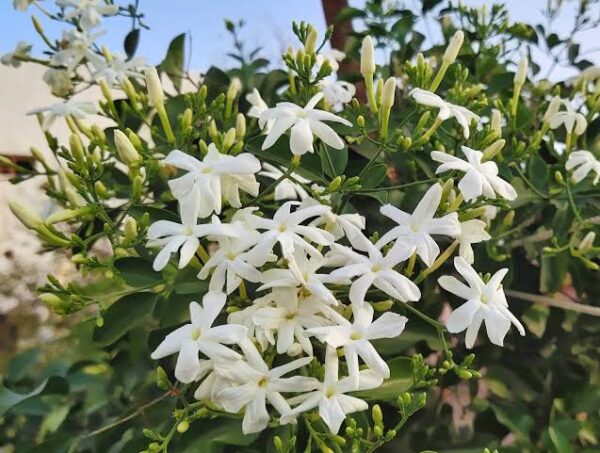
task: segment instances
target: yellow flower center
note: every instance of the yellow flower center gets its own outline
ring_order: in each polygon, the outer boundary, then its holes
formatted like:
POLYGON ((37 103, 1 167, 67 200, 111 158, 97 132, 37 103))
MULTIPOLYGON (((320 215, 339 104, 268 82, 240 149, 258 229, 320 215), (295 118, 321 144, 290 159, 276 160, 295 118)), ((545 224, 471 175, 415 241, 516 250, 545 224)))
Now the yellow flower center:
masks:
POLYGON ((350 335, 350 339, 353 340, 360 340, 362 338, 362 334, 359 332, 354 332, 350 335))
POLYGON ((194 341, 198 340, 202 334, 201 330, 199 328, 195 328, 191 333, 191 339, 194 341))

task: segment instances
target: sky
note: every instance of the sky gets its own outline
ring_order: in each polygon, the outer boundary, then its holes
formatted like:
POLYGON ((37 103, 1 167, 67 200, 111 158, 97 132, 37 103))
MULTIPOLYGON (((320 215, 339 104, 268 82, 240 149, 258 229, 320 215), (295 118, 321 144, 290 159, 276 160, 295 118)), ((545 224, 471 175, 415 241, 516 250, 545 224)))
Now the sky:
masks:
MULTIPOLYGON (((226 18, 234 20, 244 19, 248 23, 241 34, 249 47, 263 46, 263 56, 273 60, 279 57, 288 44, 296 42, 291 30, 291 22, 303 20, 310 22, 322 30, 325 26, 320 0, 178 0, 158 1, 140 0, 140 8, 145 14, 145 21, 151 28, 142 32, 138 53, 152 63, 160 62, 166 51, 169 40, 181 32, 188 32, 191 37, 191 47, 190 68, 202 71, 213 65, 224 66, 232 65, 232 61, 226 54, 231 48, 231 39, 223 25, 226 18)), ((12 9, 12 0, 3 0, 0 4, 0 54, 10 51, 19 40, 34 42, 34 53, 44 50, 31 25, 31 12, 41 19, 43 15, 32 6, 26 14, 12 9)), ((512 19, 530 22, 545 22, 542 12, 547 0, 504 0, 512 19)), ((112 50, 122 50, 122 43, 131 23, 125 18, 109 18, 103 23, 107 33, 98 40, 112 50)), ((576 0, 567 3, 569 10, 556 24, 556 31, 564 35, 570 29, 576 0)), ((582 46, 583 51, 592 50, 600 40, 600 30, 593 30, 585 34, 582 46)), ((64 25, 45 20, 43 24, 48 36, 59 37, 64 25)), ((494 2, 479 0, 465 0, 464 3, 475 6, 490 5, 494 2)), ((559 68, 554 77, 566 77, 572 74, 559 68)), ((351 6, 362 7, 364 0, 350 0, 351 6)), ((440 36, 435 27, 429 27, 434 30, 432 41, 440 41, 440 36)), ((600 64, 600 53, 596 52, 588 56, 600 64)), ((541 55, 537 55, 543 68, 549 64, 541 55)), ((405 4, 414 6, 420 2, 416 0, 405 0, 405 4)), ((50 9, 51 1, 45 0, 40 3, 50 9)), ((126 4, 127 0, 118 0, 119 3, 126 4)), ((435 21, 430 17, 430 25, 435 21)))

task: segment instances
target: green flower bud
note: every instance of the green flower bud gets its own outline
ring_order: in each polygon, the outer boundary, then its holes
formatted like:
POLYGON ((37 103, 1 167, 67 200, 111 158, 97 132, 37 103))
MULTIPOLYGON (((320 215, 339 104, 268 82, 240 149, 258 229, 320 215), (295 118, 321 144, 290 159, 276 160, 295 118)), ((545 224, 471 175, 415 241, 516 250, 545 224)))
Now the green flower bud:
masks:
POLYGON ((155 107, 163 103, 165 98, 164 93, 160 79, 157 71, 155 67, 151 66, 145 70, 145 77, 149 102, 150 100, 150 105, 155 107))
POLYGON ((341 176, 338 176, 332 180, 328 186, 327 190, 330 192, 333 192, 337 190, 340 186, 342 182, 342 180, 341 176))
POLYGON ((84 164, 86 156, 85 153, 82 142, 80 138, 77 134, 71 134, 69 141, 70 148, 71 154, 76 162, 80 164, 84 164))
POLYGON ((189 428, 190 424, 188 420, 184 420, 179 423, 176 428, 179 433, 185 433, 189 428))
POLYGON ((381 408, 378 404, 375 404, 372 408, 372 417, 375 424, 375 425, 380 427, 383 426, 383 416, 381 408))
POLYGON ((364 75, 371 74, 371 75, 375 73, 376 68, 373 42, 371 37, 368 35, 363 39, 361 49, 360 72, 364 75))
POLYGON ((223 138, 223 151, 226 152, 233 146, 236 136, 236 129, 234 128, 230 128, 226 133, 223 138))
POLYGON ((315 52, 318 39, 318 35, 317 31, 314 27, 310 26, 308 35, 305 42, 304 47, 306 55, 307 54, 312 54, 315 52))
POLYGON ((235 124, 236 137, 240 140, 244 138, 246 134, 246 120, 245 116, 241 113, 238 113, 237 117, 236 118, 236 126, 235 124))
POLYGON ((226 97, 228 101, 233 101, 237 96, 241 90, 242 89, 242 85, 240 79, 236 77, 233 77, 230 82, 227 92, 226 97))
POLYGON ((130 243, 134 241, 137 237, 137 221, 132 217, 127 217, 124 222, 124 239, 126 243, 130 243))
POLYGON ((505 139, 501 139, 496 141, 486 148, 483 152, 483 159, 486 160, 491 160, 501 151, 505 144, 505 139))
POLYGON ((283 452, 284 450, 284 446, 283 442, 279 436, 274 436, 273 440, 274 444, 275 447, 278 452, 283 452))
POLYGON ((168 377, 168 376, 162 367, 158 366, 156 369, 156 384, 158 388, 165 391, 171 389, 173 385, 168 377))
POLYGON ((387 301, 382 301, 373 303, 372 305, 375 311, 380 312, 384 312, 389 310, 393 307, 394 303, 392 300, 385 300, 387 301))
POLYGON ((596 236, 595 232, 591 231, 586 234, 586 235, 581 241, 579 244, 578 249, 580 252, 585 254, 591 250, 596 236))
POLYGON ((359 115, 357 118, 357 124, 360 128, 364 128, 365 126, 365 119, 363 115, 359 115))
POLYGON ((559 170, 556 170, 554 174, 554 175, 556 182, 562 186, 566 186, 566 183, 564 178, 562 174, 559 170))
POLYGON ((35 230, 43 226, 43 221, 41 217, 36 213, 24 205, 14 200, 10 200, 8 204, 10 209, 23 225, 30 229, 35 230))
POLYGON ((117 129, 114 132, 114 139, 120 158, 123 162, 129 166, 139 163, 141 161, 141 157, 127 136, 121 131, 117 129))

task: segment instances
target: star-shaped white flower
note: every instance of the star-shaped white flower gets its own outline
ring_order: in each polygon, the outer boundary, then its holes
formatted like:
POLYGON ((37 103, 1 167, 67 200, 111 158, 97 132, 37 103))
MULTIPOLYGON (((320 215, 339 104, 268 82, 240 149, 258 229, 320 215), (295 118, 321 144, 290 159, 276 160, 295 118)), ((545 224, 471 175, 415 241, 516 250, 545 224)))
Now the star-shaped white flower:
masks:
POLYGON ((186 266, 194 256, 200 244, 199 238, 211 235, 236 237, 238 234, 236 228, 230 225, 221 224, 216 217, 212 223, 196 224, 196 218, 192 224, 180 223, 164 220, 160 220, 150 225, 147 235, 149 247, 161 247, 160 251, 156 256, 153 265, 154 270, 159 271, 165 268, 170 259, 170 256, 181 248, 178 266, 180 269, 186 266))
POLYGON ((239 189, 247 192, 256 197, 259 188, 254 176, 260 169, 260 163, 257 158, 250 154, 246 153, 233 156, 220 153, 214 144, 209 144, 207 156, 201 161, 179 150, 172 150, 162 163, 174 166, 188 172, 182 176, 169 181, 169 186, 180 206, 180 213, 185 222, 193 223, 197 217, 206 218, 214 212, 218 214, 221 212, 223 197, 234 207, 241 207, 238 193, 239 189))
POLYGON ((23 58, 29 56, 33 45, 25 41, 19 41, 13 51, 5 54, 0 58, 0 62, 4 65, 10 65, 16 68, 20 66, 22 62, 20 58, 23 58))
MULTIPOLYGON (((305 184, 310 184, 311 181, 295 173, 291 173, 290 176, 294 179, 286 178, 282 179, 275 187, 274 196, 275 201, 288 200, 294 200, 298 199, 303 200, 308 197, 308 194, 304 188, 298 183, 305 184)), ((263 170, 258 174, 274 180, 280 179, 284 174, 285 169, 279 168, 264 161, 263 166, 263 170)))
POLYGON ((316 109, 314 108, 322 98, 324 93, 318 93, 308 102, 304 108, 289 102, 282 102, 262 113, 260 117, 261 121, 266 122, 270 120, 275 120, 262 146, 263 151, 270 148, 287 130, 291 128, 290 143, 291 152, 295 155, 302 155, 308 152, 314 152, 313 143, 315 136, 331 147, 337 149, 343 149, 344 142, 331 127, 324 123, 324 121, 338 122, 347 126, 353 126, 350 122, 329 112, 316 109))
POLYGON ((349 82, 329 79, 325 79, 320 82, 319 86, 323 94, 325 102, 329 105, 334 112, 340 112, 347 103, 351 102, 356 92, 355 86, 349 82))
MULTIPOLYGON (((331 233, 336 241, 343 237, 347 237, 351 243, 362 240, 362 231, 366 226, 366 222, 365 217, 357 213, 337 214, 330 210, 313 220, 310 224, 316 226, 322 226, 331 233)), ((310 206, 320 204, 317 200, 309 197, 302 200, 302 206, 310 206)))
POLYGON ((314 408, 318 407, 320 416, 333 434, 337 434, 347 414, 368 410, 368 404, 361 399, 345 394, 358 390, 369 390, 379 387, 383 382, 383 378, 371 370, 362 370, 359 374, 359 382, 357 387, 351 377, 345 377, 339 380, 339 360, 335 349, 329 346, 326 351, 324 380, 315 391, 287 399, 290 405, 298 405, 289 412, 281 417, 280 421, 282 424, 293 423, 298 415, 314 408))
POLYGON ((373 321, 373 307, 369 304, 352 304, 353 319, 352 323, 332 309, 329 309, 330 315, 338 325, 323 327, 318 327, 307 330, 310 334, 317 335, 324 342, 333 348, 343 347, 348 369, 348 373, 356 390, 360 384, 359 357, 367 364, 369 368, 382 378, 386 379, 390 377, 390 371, 388 365, 381 357, 370 341, 385 338, 395 338, 401 334, 408 319, 396 313, 388 312, 381 315, 377 320, 373 321))
POLYGON ((306 354, 312 356, 313 352, 312 344, 306 333, 307 329, 329 325, 332 322, 323 316, 324 301, 316 296, 304 297, 296 288, 282 287, 274 288, 270 296, 274 306, 260 308, 253 314, 253 321, 255 325, 267 331, 272 331, 266 336, 271 344, 276 344, 277 354, 289 353, 295 341, 299 344, 306 354), (277 332, 277 341, 274 340, 273 332, 277 332))
POLYGON ((261 120, 261 115, 270 108, 262 98, 259 91, 255 87, 252 92, 246 95, 246 100, 251 106, 247 113, 247 116, 252 117, 258 119, 259 126, 265 133, 269 132, 275 120, 261 120))
POLYGON ((349 284, 350 281, 346 278, 336 277, 329 272, 325 273, 318 273, 319 269, 328 265, 327 259, 320 256, 307 256, 305 252, 301 250, 296 250, 293 255, 293 259, 289 261, 289 269, 283 269, 275 268, 267 270, 262 274, 261 279, 262 285, 256 290, 260 291, 271 288, 302 288, 315 296, 332 305, 337 305, 338 302, 331 292, 326 286, 326 284, 349 284))
POLYGON ((492 343, 503 347, 503 341, 510 327, 511 323, 515 325, 521 335, 525 335, 525 331, 522 325, 514 315, 509 311, 508 306, 501 282, 509 269, 502 269, 496 272, 486 284, 474 269, 461 257, 455 257, 454 262, 456 269, 464 278, 468 286, 452 276, 442 276, 438 280, 441 287, 461 298, 468 301, 452 312, 446 324, 449 333, 459 333, 466 329, 465 343, 467 348, 473 348, 481 323, 485 322, 487 334, 492 343))
POLYGON ((382 236, 376 244, 379 248, 395 239, 394 247, 410 255, 415 251, 427 266, 431 266, 441 251, 431 235, 443 235, 455 237, 461 233, 457 213, 450 213, 441 218, 434 218, 442 196, 442 186, 436 183, 427 191, 411 215, 389 204, 382 206, 379 212, 399 224, 390 230, 382 236))
POLYGON ((50 63, 54 66, 64 66, 69 73, 74 72, 78 65, 85 59, 91 60, 97 57, 92 49, 97 38, 103 34, 103 32, 90 33, 83 31, 73 29, 64 31, 60 50, 53 54, 50 58, 50 63))
POLYGON ((564 125, 565 129, 568 134, 575 132, 576 135, 582 135, 585 131, 587 127, 587 121, 584 115, 575 111, 572 104, 569 100, 562 99, 561 101, 567 111, 559 111, 554 113, 548 118, 548 122, 551 129, 556 129, 563 125, 564 125))
POLYGON ((88 30, 99 25, 103 16, 112 16, 117 14, 119 10, 119 6, 115 4, 110 4, 103 0, 56 0, 56 4, 62 8, 66 8, 65 19, 69 20, 73 19, 78 20, 80 27, 84 30, 88 30))
POLYGON ((92 114, 97 113, 97 108, 94 103, 87 101, 77 101, 73 99, 70 99, 63 102, 56 103, 49 106, 36 109, 29 112, 29 114, 43 113, 44 117, 42 125, 43 130, 47 131, 58 118, 61 117, 71 116, 77 119, 83 119, 92 114))
POLYGON ((157 360, 173 354, 179 353, 175 370, 175 376, 180 382, 188 383, 198 379, 202 375, 203 369, 199 356, 200 352, 214 361, 233 360, 240 358, 240 355, 225 345, 237 344, 246 339, 247 329, 241 325, 229 324, 213 327, 214 322, 223 309, 226 303, 226 294, 218 292, 208 292, 203 298, 203 307, 196 302, 191 302, 189 307, 191 322, 168 334, 162 342, 151 355, 152 359, 157 360))
POLYGON ((473 119, 480 120, 479 116, 464 107, 453 104, 445 101, 439 96, 431 92, 419 88, 415 88, 408 94, 414 98, 416 102, 422 105, 438 108, 439 112, 437 117, 440 121, 444 121, 452 117, 454 117, 460 125, 463 131, 464 138, 468 140, 470 133, 469 127, 473 119))
POLYGON ((355 279, 350 286, 349 298, 353 305, 363 306, 367 292, 372 285, 376 287, 391 297, 403 302, 420 300, 420 291, 414 283, 393 268, 405 260, 412 254, 411 249, 404 249, 400 247, 392 247, 384 257, 380 249, 365 238, 361 243, 365 245, 367 256, 363 255, 343 246, 335 246, 335 251, 348 257, 348 262, 342 267, 333 271, 330 276, 337 279, 355 279))
POLYGON ((472 219, 460 223, 461 233, 455 238, 459 240, 459 254, 467 263, 472 264, 474 261, 474 253, 472 248, 472 244, 489 240, 491 237, 485 229, 487 225, 484 221, 477 219, 472 219))
POLYGON ((111 54, 111 60, 95 55, 90 60, 93 65, 95 70, 91 77, 96 81, 104 79, 109 86, 113 86, 117 83, 122 83, 129 78, 141 78, 143 75, 143 69, 147 66, 146 59, 139 57, 128 59, 127 56, 120 53, 111 54))
POLYGON ((517 193, 511 185, 498 176, 498 168, 495 162, 491 161, 481 162, 483 155, 481 151, 474 150, 465 146, 461 146, 462 153, 467 157, 466 161, 455 156, 439 151, 432 151, 431 156, 434 161, 442 163, 436 170, 436 174, 454 170, 465 172, 458 185, 459 189, 463 195, 465 201, 470 201, 475 199, 482 195, 495 200, 497 194, 508 200, 513 200, 517 197, 517 193))
POLYGON ((584 150, 580 150, 578 151, 574 151, 570 153, 566 164, 566 169, 569 171, 573 171, 572 176, 573 182, 579 183, 591 172, 597 173, 596 174, 593 180, 593 185, 596 185, 600 179, 600 162, 591 152, 584 150))
POLYGON ((333 244, 333 236, 325 230, 311 226, 301 224, 309 219, 321 215, 331 207, 323 205, 313 206, 291 212, 291 207, 298 202, 288 201, 277 210, 271 219, 254 216, 250 220, 255 228, 263 230, 261 237, 250 253, 255 264, 260 265, 266 263, 276 243, 280 244, 283 256, 289 260, 293 259, 293 254, 296 249, 303 250, 312 255, 321 256, 320 251, 311 244, 307 239, 319 245, 327 246, 333 244))
POLYGON ((287 374, 310 363, 312 357, 301 358, 277 367, 270 369, 249 339, 241 343, 246 361, 230 367, 227 372, 233 379, 242 383, 218 392, 218 399, 227 412, 236 413, 245 408, 241 431, 246 434, 263 431, 267 427, 270 417, 266 405, 268 401, 281 415, 290 412, 290 408, 281 393, 309 391, 317 387, 318 383, 316 379, 302 376, 282 377, 287 374))

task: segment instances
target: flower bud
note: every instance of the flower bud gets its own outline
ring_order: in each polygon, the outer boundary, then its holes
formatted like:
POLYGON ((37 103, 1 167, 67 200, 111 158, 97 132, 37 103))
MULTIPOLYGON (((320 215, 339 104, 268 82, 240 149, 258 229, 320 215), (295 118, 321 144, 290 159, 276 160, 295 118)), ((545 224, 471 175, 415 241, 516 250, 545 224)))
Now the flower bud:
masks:
POLYGON ((305 52, 307 54, 311 54, 315 52, 318 38, 318 34, 316 29, 315 28, 311 26, 304 46, 305 52))
POLYGON ((14 200, 10 200, 8 204, 10 209, 17 218, 27 227, 34 230, 39 228, 43 225, 43 221, 41 217, 36 213, 24 205, 14 200))
POLYGON ((47 164, 43 155, 39 149, 35 147, 31 147, 30 150, 33 157, 45 168, 49 168, 47 164))
POLYGON ((179 433, 184 433, 188 430, 190 425, 189 422, 190 421, 184 420, 179 423, 176 428, 179 433))
POLYGON ((132 217, 127 217, 124 223, 124 239, 126 243, 131 243, 136 239, 137 235, 137 221, 132 217))
POLYGON ((76 162, 80 164, 85 164, 85 154, 82 142, 80 138, 77 134, 71 134, 69 139, 70 149, 72 155, 76 162))
POLYGON ((559 96, 554 96, 550 102, 545 113, 543 118, 544 122, 548 122, 550 119, 552 117, 557 113, 560 107, 561 100, 559 96))
POLYGON ((232 101, 236 98, 240 91, 241 91, 242 87, 240 79, 236 77, 235 77, 231 79, 230 84, 228 88, 226 96, 227 100, 232 101))
POLYGON ((182 119, 182 128, 184 131, 188 129, 192 126, 193 117, 193 113, 191 109, 187 107, 183 114, 182 119))
POLYGON ((235 141, 236 135, 236 129, 234 128, 230 128, 225 134, 223 138, 223 151, 225 152, 230 149, 233 145, 235 141))
POLYGON ((381 105, 383 109, 388 109, 392 107, 395 101, 396 79, 393 77, 389 77, 386 81, 383 87, 381 98, 381 105))
POLYGON ((455 61, 464 40, 464 34, 462 30, 458 30, 451 39, 449 44, 444 53, 443 58, 443 63, 447 65, 451 64, 455 61))
POLYGON ((501 112, 497 109, 492 109, 491 117, 490 122, 490 126, 493 132, 494 132, 500 137, 502 133, 502 117, 501 112))
POLYGON ((591 250, 592 247, 595 240, 595 236, 596 236, 595 232, 591 231, 586 234, 586 235, 581 241, 578 247, 578 250, 582 253, 586 253, 591 250))
POLYGON ((374 51, 374 47, 372 39, 368 34, 363 40, 361 50, 360 71, 363 75, 368 74, 374 74, 376 69, 374 51))
POLYGON ((141 161, 141 157, 127 136, 120 130, 116 129, 114 132, 114 139, 120 158, 125 164, 130 165, 138 163, 141 161))
POLYGON ((372 417, 374 422, 376 426, 383 426, 383 416, 381 408, 378 404, 375 404, 372 408, 372 417))
POLYGON ((514 77, 514 86, 522 87, 525 82, 527 76, 528 66, 528 60, 526 56, 523 56, 519 61, 517 70, 514 77))
POLYGON ((245 117, 242 113, 238 113, 236 120, 235 131, 236 129, 236 137, 239 139, 243 139, 246 133, 246 121, 245 117))
POLYGON ((360 128, 364 128, 365 126, 365 119, 363 115, 359 115, 357 118, 357 124, 360 128))
POLYGON ((151 105, 155 107, 160 104, 164 103, 164 94, 161 82, 157 71, 155 67, 151 66, 145 70, 145 76, 147 88, 148 96, 151 105))
POLYGON ((505 140, 503 139, 499 139, 501 140, 497 140, 489 146, 483 151, 483 159, 486 160, 491 160, 501 151, 505 144, 505 140))

